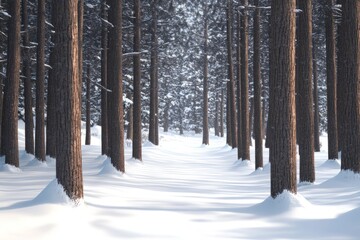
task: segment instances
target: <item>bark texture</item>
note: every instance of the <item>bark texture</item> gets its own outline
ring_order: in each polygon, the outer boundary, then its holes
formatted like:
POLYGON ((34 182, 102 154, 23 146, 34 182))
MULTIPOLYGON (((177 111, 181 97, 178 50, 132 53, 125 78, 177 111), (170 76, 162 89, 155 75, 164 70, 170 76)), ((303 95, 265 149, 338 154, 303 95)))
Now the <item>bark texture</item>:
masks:
POLYGON ((270 92, 273 102, 273 119, 273 132, 272 143, 270 148, 271 170, 271 196, 274 198, 280 194, 285 190, 295 193, 297 192, 296 173, 296 124, 295 101, 295 6, 296 8, 295 0, 284 0, 282 1, 272 1, 271 8, 272 8, 271 17, 271 56, 270 61, 271 75, 274 85, 271 86, 270 92))

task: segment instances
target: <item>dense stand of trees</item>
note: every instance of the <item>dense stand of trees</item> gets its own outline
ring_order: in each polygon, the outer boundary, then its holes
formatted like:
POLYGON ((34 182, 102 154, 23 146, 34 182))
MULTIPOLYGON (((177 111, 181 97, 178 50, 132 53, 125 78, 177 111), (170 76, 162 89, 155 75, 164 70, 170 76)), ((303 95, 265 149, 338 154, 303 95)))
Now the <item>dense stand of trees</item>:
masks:
POLYGON ((360 1, 340 1, 337 6, 334 0, 310 1, 279 1, 262 0, 220 1, 210 0, 200 3, 186 0, 174 1, 153 0, 149 1, 87 0, 70 1, 14 0, 0 3, 0 87, 0 114, 1 154, 5 156, 5 163, 19 167, 18 136, 18 118, 25 119, 25 151, 41 161, 46 161, 46 156, 57 158, 56 177, 70 198, 76 201, 83 197, 81 158, 81 118, 86 122, 85 144, 91 144, 91 124, 102 125, 102 154, 109 156, 114 167, 121 172, 125 172, 124 149, 125 132, 132 145, 132 158, 142 161, 142 143, 146 138, 155 145, 160 145, 159 128, 176 131, 183 135, 186 131, 203 132, 203 144, 208 145, 212 128, 216 136, 223 137, 226 124, 227 144, 238 149, 237 159, 250 160, 250 143, 254 136, 256 168, 263 168, 263 140, 266 131, 266 146, 270 148, 271 176, 271 195, 275 197, 286 189, 296 194, 296 143, 299 147, 301 182, 315 182, 314 151, 320 151, 319 132, 326 130, 328 134, 328 153, 331 160, 338 158, 338 151, 342 151, 341 168, 359 173, 360 126, 359 97, 359 41, 360 1), (34 109, 36 118, 35 137, 33 118, 34 109))

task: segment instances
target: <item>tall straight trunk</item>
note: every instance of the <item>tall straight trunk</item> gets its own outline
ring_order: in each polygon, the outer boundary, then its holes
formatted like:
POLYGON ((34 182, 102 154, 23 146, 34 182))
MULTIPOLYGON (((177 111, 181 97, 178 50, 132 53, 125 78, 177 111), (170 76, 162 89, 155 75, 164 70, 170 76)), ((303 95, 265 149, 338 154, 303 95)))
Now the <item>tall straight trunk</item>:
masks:
POLYGON ((262 124, 261 88, 262 89, 261 77, 260 52, 260 17, 259 0, 255 0, 254 3, 255 7, 256 7, 254 15, 254 29, 253 27, 254 35, 254 55, 253 59, 254 63, 254 106, 254 118, 255 152, 255 168, 257 169, 263 167, 263 150, 262 145, 263 141, 262 124))
MULTIPOLYGON (((108 88, 107 79, 107 62, 108 50, 107 52, 108 44, 108 34, 107 23, 104 21, 102 21, 101 40, 101 83, 102 87, 101 92, 101 139, 102 150, 101 151, 102 155, 109 155, 108 138, 108 101, 107 86, 108 88)), ((105 20, 107 20, 107 12, 106 8, 107 4, 107 0, 102 0, 101 9, 101 17, 105 20)))
POLYGON ((238 12, 237 19, 237 48, 236 46, 237 51, 236 55, 237 59, 237 87, 236 92, 237 92, 236 96, 237 106, 237 142, 238 140, 237 157, 239 159, 241 159, 243 155, 242 134, 242 124, 241 119, 242 121, 241 114, 241 80, 241 40, 240 42, 241 36, 241 17, 240 12, 238 12))
POLYGON ((224 137, 224 90, 225 89, 221 88, 221 93, 220 110, 220 136, 223 137, 224 137))
POLYGON ((229 92, 229 81, 227 84, 227 89, 226 106, 226 143, 230 146, 232 146, 232 140, 231 123, 231 112, 229 92))
POLYGON ((234 80, 234 71, 232 55, 232 24, 233 20, 232 15, 233 15, 232 10, 232 0, 228 0, 227 3, 227 51, 228 69, 229 83, 228 81, 229 101, 228 99, 229 107, 230 118, 231 144, 232 148, 236 148, 237 146, 237 128, 236 123, 237 125, 236 115, 235 88, 234 90, 235 85, 234 80))
POLYGON ((46 152, 45 149, 45 123, 44 119, 45 103, 45 88, 44 90, 45 82, 45 0, 38 0, 37 27, 37 39, 38 43, 37 48, 37 66, 36 95, 36 117, 35 140, 35 157, 41 161, 45 161, 46 152))
POLYGON ((316 152, 320 152, 320 140, 319 136, 320 132, 319 127, 319 101, 318 82, 318 75, 317 64, 316 53, 314 43, 313 45, 313 90, 314 110, 314 151, 316 152))
POLYGON ((295 9, 296 7, 295 0, 285 0, 283 1, 272 1, 271 8, 271 56, 270 60, 271 76, 274 82, 271 86, 270 93, 273 97, 271 98, 274 102, 273 115, 273 132, 272 141, 270 149, 271 169, 271 195, 274 199, 285 190, 295 193, 297 192, 296 173, 296 123, 295 100, 295 20, 295 9))
MULTIPOLYGON (((142 132, 141 109, 141 56, 142 55, 138 54, 133 56, 134 66, 134 89, 133 102, 134 100, 133 107, 133 152, 132 157, 141 161, 142 161, 142 132)), ((134 52, 141 52, 141 0, 134 0, 134 52)))
POLYGON ((4 90, 4 129, 3 127, 5 139, 4 145, 5 155, 5 163, 19 168, 18 136, 18 104, 19 100, 20 62, 20 7, 20 0, 8 1, 9 7, 9 13, 11 17, 8 24, 8 39, 7 62, 7 71, 6 76, 7 78, 4 90))
MULTIPOLYGON (((337 152, 341 151, 343 144, 343 140, 346 136, 344 134, 344 130, 347 126, 345 125, 344 118, 344 112, 345 104, 344 100, 346 96, 342 95, 345 91, 344 89, 343 82, 346 72, 343 71, 347 66, 345 53, 346 43, 347 45, 344 30, 346 26, 344 21, 340 17, 340 23, 337 28, 337 34, 333 29, 334 33, 337 37, 337 42, 335 39, 332 41, 336 42, 337 48, 337 54, 336 58, 337 62, 336 68, 336 77, 335 75, 336 83, 336 116, 337 114, 336 123, 337 139, 331 141, 331 147, 333 148, 337 147, 338 148, 337 152), (337 141, 335 145, 334 141, 337 141)), ((334 6, 334 4, 341 5, 342 7, 344 0, 330 1, 332 3, 331 6, 334 6)), ((334 12, 332 17, 334 22, 336 16, 334 12)), ((331 150, 332 155, 335 156, 335 150, 331 150)), ((327 1, 329 3, 324 3, 325 6, 331 4, 327 1)), ((336 153, 336 158, 338 158, 338 153, 336 153)), ((333 23, 334 29, 336 25, 333 23)), ((328 147, 330 148, 330 141, 328 147)), ((330 156, 330 149, 329 153, 330 156)))
POLYGON ((313 68, 312 67, 312 0, 304 0, 299 2, 299 7, 301 10, 299 17, 298 36, 297 43, 298 41, 297 62, 297 80, 299 83, 299 90, 298 99, 300 104, 299 129, 301 133, 299 140, 300 170, 300 182, 315 182, 314 149, 314 123, 312 81, 313 68))
POLYGON ((249 47, 248 38, 248 18, 247 14, 248 0, 241 0, 241 4, 245 7, 241 19, 241 24, 242 28, 241 35, 241 47, 242 45, 241 52, 241 93, 242 101, 241 99, 242 109, 242 121, 241 119, 242 126, 241 131, 242 129, 242 160, 250 160, 250 138, 249 140, 250 133, 249 110, 249 91, 248 68, 248 45, 249 47))
POLYGON ((170 103, 168 102, 166 102, 164 110, 164 125, 163 123, 164 132, 168 132, 169 130, 169 115, 170 103))
POLYGON ((360 92, 360 31, 359 33, 360 25, 360 1, 342 1, 342 26, 344 26, 343 32, 345 41, 344 53, 346 65, 344 65, 343 71, 345 75, 342 81, 344 93, 342 93, 344 97, 344 124, 343 128, 344 134, 341 158, 341 170, 349 170, 360 174, 360 92))
POLYGON ((109 93, 110 103, 109 110, 112 114, 109 125, 112 130, 109 134, 110 156, 111 162, 116 169, 122 172, 125 172, 124 152, 124 130, 123 107, 122 70, 122 0, 110 0, 109 3, 110 8, 109 13, 109 21, 113 26, 109 32, 109 62, 113 63, 108 65, 108 73, 109 89, 112 91, 109 93))
POLYGON ((157 59, 158 44, 157 29, 157 6, 158 0, 152 0, 151 3, 152 25, 151 34, 151 55, 150 78, 150 112, 149 135, 149 141, 157 146, 158 140, 156 137, 157 119, 157 107, 158 109, 157 100, 157 85, 158 87, 157 78, 157 70, 158 66, 157 59))
POLYGON ((57 74, 56 93, 56 102, 61 104, 56 104, 56 126, 58 130, 56 133, 57 137, 56 158, 56 176, 58 183, 62 185, 67 195, 76 203, 83 197, 82 157, 81 154, 81 103, 79 97, 80 86, 78 53, 79 49, 78 37, 79 38, 77 1, 68 0, 62 1, 53 0, 52 5, 54 9, 53 13, 55 16, 54 26, 55 30, 54 41, 54 53, 56 57, 55 72, 57 74))
MULTIPOLYGON (((128 125, 127 123, 126 135, 126 139, 129 140, 133 140, 133 105, 132 103, 129 107, 127 114, 127 120, 126 118, 128 125)), ((130 92, 128 92, 126 96, 127 96, 127 98, 133 101, 133 99, 130 92)))
POLYGON ((207 7, 205 3, 204 20, 205 20, 204 25, 204 66, 203 73, 204 77, 203 82, 203 137, 202 144, 207 145, 209 145, 209 136, 208 115, 208 24, 207 7))
POLYGON ((82 89, 83 83, 82 85, 83 77, 83 25, 84 5, 84 0, 77 0, 78 2, 78 6, 77 4, 78 10, 78 22, 79 40, 78 38, 79 49, 78 54, 79 54, 78 58, 79 62, 78 66, 79 66, 80 90, 79 94, 80 102, 82 102, 82 89))
MULTIPOLYGON (((49 69, 48 76, 48 80, 47 103, 47 110, 46 133, 46 155, 51 156, 49 157, 56 158, 56 136, 55 132, 57 131, 56 122, 56 100, 55 96, 56 94, 56 90, 57 78, 58 76, 55 71, 55 66, 57 61, 57 57, 54 52, 54 47, 51 47, 51 50, 49 60, 51 68, 49 69)), ((54 25, 55 19, 55 14, 52 14, 51 19, 52 25, 54 25)), ((55 42, 53 33, 51 37, 52 42, 55 42)), ((52 12, 54 12, 54 6, 52 6, 52 12)))
POLYGON ((337 72, 336 63, 335 28, 335 24, 332 9, 334 2, 333 0, 329 0, 324 2, 326 11, 326 58, 327 80, 327 115, 328 119, 327 123, 328 133, 328 159, 338 159, 338 139, 337 106, 337 72))
POLYGON ((23 32, 24 30, 23 37, 23 43, 24 47, 23 52, 23 64, 24 86, 24 91, 25 125, 25 151, 30 154, 34 154, 34 128, 33 115, 33 111, 32 107, 33 107, 32 85, 31 74, 31 64, 29 47, 30 47, 29 35, 28 16, 28 0, 22 0, 22 12, 23 32))
POLYGON ((218 91, 216 91, 215 100, 215 109, 214 124, 214 128, 215 136, 220 136, 219 121, 219 95, 218 91))
POLYGON ((91 143, 91 125, 90 120, 91 122, 90 109, 90 101, 91 101, 90 97, 91 93, 90 74, 90 64, 87 65, 86 84, 86 132, 85 141, 85 145, 90 145, 91 143))

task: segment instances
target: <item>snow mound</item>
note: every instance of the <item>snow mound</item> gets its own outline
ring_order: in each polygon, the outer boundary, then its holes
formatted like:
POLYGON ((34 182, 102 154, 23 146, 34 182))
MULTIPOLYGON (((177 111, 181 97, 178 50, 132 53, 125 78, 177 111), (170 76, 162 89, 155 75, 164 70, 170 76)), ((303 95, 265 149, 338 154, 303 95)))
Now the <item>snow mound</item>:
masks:
POLYGON ((301 195, 299 194, 294 194, 286 190, 282 192, 284 193, 279 194, 275 199, 270 196, 262 202, 252 207, 252 209, 260 214, 279 214, 293 210, 299 208, 307 208, 312 206, 312 204, 301 195))
POLYGON ((108 156, 104 155, 102 155, 98 156, 95 160, 96 162, 100 161, 104 161, 108 159, 108 156))
POLYGON ((0 167, 0 172, 18 173, 21 173, 22 171, 21 169, 12 165, 6 164, 2 165, 0 167))
POLYGON ((20 151, 20 157, 19 155, 20 161, 30 161, 34 159, 36 157, 32 154, 27 153, 24 149, 23 151, 20 151))
POLYGON ((103 175, 117 177, 123 177, 124 174, 116 169, 112 164, 110 160, 111 159, 107 159, 103 164, 103 166, 98 175, 103 175))
POLYGON ((26 166, 35 167, 44 167, 44 168, 48 167, 47 162, 43 161, 45 162, 39 160, 35 158, 36 159, 32 159, 26 166))
POLYGON ((341 170, 339 174, 332 178, 326 181, 321 184, 322 187, 331 187, 335 188, 345 186, 359 186, 360 182, 360 174, 358 173, 354 173, 353 171, 347 170, 341 170))
POLYGON ((46 161, 48 165, 56 165, 56 159, 49 156, 46 156, 46 161))
POLYGON ((146 141, 143 145, 143 147, 147 148, 152 147, 158 147, 149 141, 146 141))
POLYGON ((31 205, 48 204, 57 204, 74 206, 78 206, 83 204, 83 199, 75 201, 71 200, 66 194, 64 190, 63 186, 58 183, 57 179, 54 179, 31 201, 30 200, 31 205))
POLYGON ((336 160, 328 160, 324 162, 324 163, 319 166, 319 168, 334 169, 340 169, 341 165, 341 162, 339 160, 335 159, 336 160))
POLYGON ((252 162, 249 160, 240 160, 242 159, 238 160, 233 163, 233 167, 234 169, 243 168, 253 168, 255 167, 253 162, 252 162))

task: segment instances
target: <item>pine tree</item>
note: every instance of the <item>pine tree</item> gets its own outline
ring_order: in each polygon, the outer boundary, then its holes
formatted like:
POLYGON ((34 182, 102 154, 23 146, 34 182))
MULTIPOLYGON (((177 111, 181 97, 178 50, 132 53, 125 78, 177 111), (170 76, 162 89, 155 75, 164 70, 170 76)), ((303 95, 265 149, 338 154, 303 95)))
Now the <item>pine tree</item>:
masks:
POLYGON ((273 102, 273 119, 273 135, 271 139, 270 151, 271 171, 271 195, 274 199, 285 190, 295 193, 297 192, 296 177, 296 124, 295 101, 295 6, 296 8, 295 0, 285 0, 281 1, 272 1, 271 8, 271 56, 270 60, 271 76, 273 85, 270 85, 270 98, 273 102))
POLYGON ((90 99, 91 90, 91 86, 90 69, 90 65, 87 66, 86 83, 86 130, 85 141, 85 145, 90 145, 91 143, 91 125, 90 120, 91 122, 90 104, 91 98, 90 99))
POLYGON ((135 54, 133 58, 134 64, 134 70, 133 68, 134 76, 134 93, 133 102, 134 100, 133 107, 133 152, 132 157, 141 161, 142 161, 142 134, 141 103, 141 54, 140 56, 141 48, 141 4, 140 0, 134 0, 134 52, 139 54, 135 54))
POLYGON ((343 132, 344 130, 341 159, 341 170, 349 170, 360 174, 360 109, 359 107, 360 97, 359 93, 360 89, 360 36, 360 1, 342 1, 342 23, 344 38, 346 41, 344 47, 345 64, 343 71, 346 75, 341 79, 343 86, 342 96, 344 96, 344 114, 343 119, 344 123, 343 132))
POLYGON ((122 1, 116 0, 110 0, 109 3, 110 8, 109 13, 109 21, 113 26, 109 32, 109 62, 113 63, 108 65, 108 88, 112 91, 108 93, 109 103, 109 107, 108 111, 111 115, 108 120, 112 130, 109 134, 109 145, 110 149, 109 154, 112 164, 118 171, 125 172, 124 151, 124 130, 123 107, 122 70, 122 1))
POLYGON ((261 86, 262 86, 261 82, 260 49, 260 14, 259 1, 255 0, 254 3, 255 7, 256 7, 254 15, 254 29, 253 27, 254 35, 254 55, 253 59, 254 63, 254 105, 254 122, 255 144, 255 159, 256 157, 255 164, 256 164, 255 168, 263 168, 263 150, 262 146, 263 142, 262 123, 262 115, 261 86))
POLYGON ((338 158, 338 134, 337 111, 337 73, 336 62, 335 29, 334 17, 332 12, 334 1, 332 0, 328 0, 323 2, 326 13, 326 58, 327 80, 327 96, 328 134, 328 158, 333 160, 338 158))
POLYGON ((25 116, 25 151, 30 154, 34 154, 34 132, 33 111, 32 106, 33 108, 32 84, 31 73, 31 64, 29 46, 30 48, 29 31, 28 8, 28 0, 22 0, 22 14, 23 32, 24 30, 23 37, 23 43, 24 47, 23 52, 23 64, 24 86, 24 94, 25 116))
POLYGON ((5 86, 4 91, 4 105, 3 128, 2 142, 3 142, 2 148, 5 152, 5 163, 19 168, 18 136, 18 105, 19 97, 20 65, 20 7, 20 0, 8 1, 9 7, 9 12, 10 16, 8 26, 8 39, 7 62, 7 69, 5 86))
POLYGON ((296 73, 298 85, 297 101, 299 101, 299 108, 297 114, 299 111, 299 120, 298 125, 300 165, 300 182, 315 182, 314 155, 314 122, 313 109, 312 76, 313 71, 312 66, 312 0, 304 0, 298 2, 298 6, 301 11, 299 18, 299 25, 297 29, 298 33, 297 46, 297 56, 296 73))
POLYGON ((38 42, 37 49, 37 69, 36 73, 37 77, 36 82, 36 111, 35 146, 35 157, 41 161, 45 161, 45 157, 46 153, 45 148, 45 122, 44 118, 45 106, 45 91, 44 87, 45 83, 45 0, 38 0, 37 25, 37 38, 38 42))
POLYGON ((204 11, 204 66, 203 73, 204 77, 203 82, 203 137, 202 144, 207 145, 209 145, 209 137, 208 116, 208 7, 206 3, 205 2, 204 11))
POLYGON ((83 187, 81 149, 81 108, 79 94, 80 89, 79 60, 79 45, 78 40, 79 38, 77 1, 68 0, 62 1, 53 0, 52 4, 54 17, 54 52, 56 59, 54 67, 57 75, 56 92, 56 126, 59 130, 55 132, 57 136, 56 140, 57 144, 56 151, 56 176, 58 183, 62 185, 69 198, 76 202, 83 197, 83 187))
POLYGON ((248 35, 248 0, 242 0, 241 3, 244 7, 244 9, 241 18, 241 47, 242 45, 241 52, 241 89, 242 119, 241 121, 242 125, 241 129, 242 131, 242 160, 250 160, 250 132, 249 109, 249 91, 248 68, 248 60, 249 62, 248 49, 249 44, 248 35))

